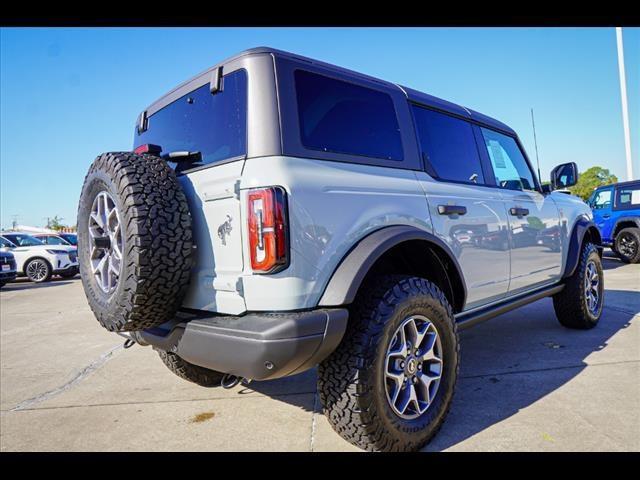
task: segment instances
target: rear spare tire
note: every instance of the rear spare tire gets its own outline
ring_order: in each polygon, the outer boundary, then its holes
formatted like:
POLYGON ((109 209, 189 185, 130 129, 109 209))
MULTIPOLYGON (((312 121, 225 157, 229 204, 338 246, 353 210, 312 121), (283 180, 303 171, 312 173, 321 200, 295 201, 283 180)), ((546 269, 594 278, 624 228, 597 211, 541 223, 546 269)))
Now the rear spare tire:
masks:
POLYGON ((78 212, 78 254, 83 287, 90 306, 100 324, 110 331, 140 330, 159 325, 173 318, 182 301, 188 284, 192 262, 192 242, 191 219, 186 198, 173 171, 162 158, 146 154, 138 155, 128 151, 101 154, 91 165, 82 189, 78 212))

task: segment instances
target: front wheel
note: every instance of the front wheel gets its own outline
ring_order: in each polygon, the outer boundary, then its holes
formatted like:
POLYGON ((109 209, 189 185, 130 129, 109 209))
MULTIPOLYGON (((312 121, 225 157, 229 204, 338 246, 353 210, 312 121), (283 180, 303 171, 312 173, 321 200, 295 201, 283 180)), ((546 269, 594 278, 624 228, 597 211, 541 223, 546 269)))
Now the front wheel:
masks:
POLYGON ((602 264, 596 246, 591 243, 586 243, 581 252, 579 262, 573 274, 566 280, 564 289, 552 297, 556 315, 560 323, 567 328, 580 329, 589 329, 596 326, 601 316, 604 300, 604 280, 602 264))
POLYGON ((437 432, 443 423, 451 404, 458 373, 459 343, 451 306, 439 288, 428 280, 416 277, 390 275, 377 278, 363 288, 354 304, 347 331, 340 345, 318 368, 318 389, 324 412, 335 431, 352 444, 369 451, 415 451, 424 446, 437 432))
POLYGON ((621 260, 626 263, 636 263, 640 262, 640 228, 635 228, 631 227, 622 229, 616 236, 614 246, 615 247, 614 251, 621 260))
POLYGON ((52 269, 49 263, 45 259, 41 258, 35 258, 28 262, 25 268, 25 273, 29 280, 35 283, 40 283, 45 282, 50 280, 52 275, 52 269))

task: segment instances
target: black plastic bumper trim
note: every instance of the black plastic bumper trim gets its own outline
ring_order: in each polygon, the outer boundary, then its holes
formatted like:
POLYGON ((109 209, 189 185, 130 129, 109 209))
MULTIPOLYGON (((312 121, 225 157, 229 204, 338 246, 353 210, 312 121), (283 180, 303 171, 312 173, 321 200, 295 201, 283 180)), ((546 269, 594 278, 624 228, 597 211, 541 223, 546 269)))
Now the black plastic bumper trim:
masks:
POLYGON ((218 371, 257 380, 271 379, 302 372, 320 362, 337 347, 346 329, 348 314, 346 309, 336 308, 290 313, 254 313, 241 316, 206 316, 196 314, 182 313, 165 330, 159 329, 136 332, 135 337, 138 343, 151 345, 159 349, 174 352, 188 362, 218 371))

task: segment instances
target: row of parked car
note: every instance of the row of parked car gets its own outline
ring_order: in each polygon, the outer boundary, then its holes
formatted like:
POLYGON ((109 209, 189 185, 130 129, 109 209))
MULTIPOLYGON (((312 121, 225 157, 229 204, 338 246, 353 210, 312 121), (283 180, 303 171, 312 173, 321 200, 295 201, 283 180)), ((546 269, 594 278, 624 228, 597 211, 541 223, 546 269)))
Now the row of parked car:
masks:
MULTIPOLYGON (((49 281, 54 274, 66 278, 71 278, 78 274, 79 269, 77 257, 77 235, 73 233, 62 233, 54 234, 44 233, 34 234, 13 231, 0 233, 0 288, 20 276, 25 276, 36 283, 49 281)), ((623 262, 630 263, 640 263, 640 182, 632 181, 598 187, 593 193, 587 202, 593 211, 595 223, 601 233, 603 245, 610 247, 623 262)), ((466 243, 486 244, 492 248, 504 244, 507 250, 507 230, 490 233, 486 232, 477 232, 471 227, 467 228, 463 227, 452 233, 456 244, 462 246, 466 243), (504 236, 503 242, 498 242, 492 236, 504 236)), ((560 226, 540 230, 530 229, 532 233, 528 238, 526 228, 514 237, 514 241, 525 241, 530 237, 529 242, 545 246, 554 251, 560 251, 560 226)))
POLYGON ((9 282, 14 281, 17 277, 26 276, 30 281, 38 283, 49 281, 54 274, 66 278, 72 278, 79 273, 77 254, 77 235, 70 233, 48 234, 33 234, 25 232, 11 231, 0 233, 0 288, 9 282))

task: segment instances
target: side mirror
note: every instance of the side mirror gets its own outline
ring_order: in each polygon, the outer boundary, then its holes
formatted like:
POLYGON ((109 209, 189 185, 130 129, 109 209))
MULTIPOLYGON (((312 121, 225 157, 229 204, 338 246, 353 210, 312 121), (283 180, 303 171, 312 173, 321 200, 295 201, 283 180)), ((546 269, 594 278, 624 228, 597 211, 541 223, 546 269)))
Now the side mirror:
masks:
POLYGON ((578 180, 578 170, 575 162, 571 162, 556 166, 551 173, 551 189, 554 190, 566 188, 575 185, 578 180))

